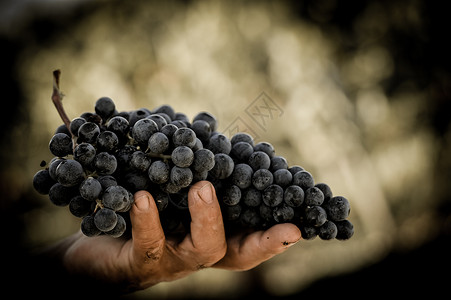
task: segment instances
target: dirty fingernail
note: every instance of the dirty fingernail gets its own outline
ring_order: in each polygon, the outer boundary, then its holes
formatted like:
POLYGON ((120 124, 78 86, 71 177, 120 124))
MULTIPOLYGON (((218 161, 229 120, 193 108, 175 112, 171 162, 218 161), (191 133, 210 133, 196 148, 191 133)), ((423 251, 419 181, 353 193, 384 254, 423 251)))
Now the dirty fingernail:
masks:
POLYGON ((143 193, 135 196, 135 204, 138 209, 142 211, 148 210, 149 208, 149 202, 150 200, 148 196, 144 193, 143 193))
POLYGON ((214 193, 212 184, 211 183, 207 183, 199 189, 197 193, 200 199, 206 203, 209 204, 213 202, 214 193))

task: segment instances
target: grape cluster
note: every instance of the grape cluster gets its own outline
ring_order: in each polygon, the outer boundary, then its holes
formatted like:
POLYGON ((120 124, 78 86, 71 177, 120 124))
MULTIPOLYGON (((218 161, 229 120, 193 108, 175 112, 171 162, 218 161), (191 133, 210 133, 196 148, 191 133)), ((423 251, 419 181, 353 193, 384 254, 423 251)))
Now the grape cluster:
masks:
POLYGON ((166 234, 189 230, 190 216, 187 203, 188 188, 197 181, 208 180, 215 186, 220 203, 227 234, 247 228, 264 229, 276 224, 288 222, 296 224, 301 230, 304 239, 311 239, 317 236, 326 240, 335 238, 345 240, 353 235, 353 226, 347 219, 350 209, 349 200, 340 196, 333 196, 330 187, 323 183, 316 184, 311 174, 299 166, 289 166, 285 158, 276 155, 271 143, 262 142, 255 144, 252 136, 246 133, 237 133, 230 139, 218 131, 218 123, 215 117, 207 112, 200 112, 191 121, 184 113, 176 112, 167 104, 151 110, 143 108, 127 112, 118 112, 112 99, 104 96, 95 102, 95 112, 86 112, 71 121, 69 128, 65 125, 58 127, 49 144, 50 152, 55 156, 46 167, 34 174, 33 187, 41 194, 48 194, 51 202, 58 206, 67 206, 74 216, 82 218, 81 231, 88 236, 103 234, 119 237, 128 235, 131 227, 129 212, 134 200, 133 195, 136 191, 147 190, 153 195, 159 211, 161 223, 166 234))

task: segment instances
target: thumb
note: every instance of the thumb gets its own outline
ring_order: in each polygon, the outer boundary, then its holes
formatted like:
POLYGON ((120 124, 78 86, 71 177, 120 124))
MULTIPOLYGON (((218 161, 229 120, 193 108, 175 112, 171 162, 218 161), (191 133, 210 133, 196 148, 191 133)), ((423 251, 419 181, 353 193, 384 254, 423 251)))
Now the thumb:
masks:
POLYGON ((135 201, 130 211, 130 215, 132 226, 132 240, 134 256, 140 261, 146 262, 150 259, 157 260, 161 257, 165 241, 164 233, 160 223, 158 208, 152 196, 146 191, 137 191, 134 196, 135 201))
POLYGON ((229 239, 227 252, 225 257, 215 265, 215 267, 232 270, 248 270, 273 257, 274 256, 283 252, 296 243, 301 239, 301 233, 296 225, 288 223, 274 225, 266 231, 256 231, 246 236, 238 235, 229 239))

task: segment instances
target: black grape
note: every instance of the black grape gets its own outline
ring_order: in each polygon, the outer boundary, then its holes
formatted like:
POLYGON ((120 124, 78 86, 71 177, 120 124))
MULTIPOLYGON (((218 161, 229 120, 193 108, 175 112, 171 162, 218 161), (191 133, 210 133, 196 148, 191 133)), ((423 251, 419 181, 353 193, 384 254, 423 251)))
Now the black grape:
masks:
POLYGON ((63 157, 67 155, 72 153, 72 149, 73 145, 71 137, 64 133, 56 133, 51 139, 49 144, 49 148, 52 154, 59 157, 63 157))
POLYGON ((163 161, 159 160, 152 162, 148 170, 148 175, 150 180, 155 183, 158 184, 162 184, 168 181, 169 180, 170 168, 168 164, 163 161))
POLYGON ((264 203, 268 206, 273 207, 275 207, 282 203, 283 199, 283 188, 278 185, 273 184, 269 186, 263 191, 262 199, 264 203))
POLYGON ((181 167, 189 167, 192 163, 194 159, 194 154, 190 147, 184 146, 177 146, 172 152, 171 157, 172 161, 176 166, 181 167))
POLYGON ((273 175, 269 170, 265 169, 259 169, 253 174, 252 181, 253 186, 258 190, 263 190, 265 189, 273 183, 273 175))
POLYGON ((331 187, 325 183, 316 183, 312 174, 299 165, 289 165, 287 159, 275 151, 271 142, 257 141, 247 132, 238 132, 230 137, 218 131, 218 120, 209 112, 200 112, 191 119, 184 112, 176 112, 171 105, 162 105, 154 109, 142 108, 118 112, 114 101, 108 97, 101 97, 95 102, 93 111, 83 113, 66 125, 58 126, 48 144, 50 152, 53 156, 49 164, 41 163, 41 169, 33 176, 33 187, 39 194, 46 195, 55 206, 68 206, 71 214, 81 219, 81 231, 87 236, 104 235, 113 238, 130 238, 131 227, 130 212, 133 206, 135 192, 145 190, 151 193, 157 207, 163 230, 168 235, 190 232, 191 217, 188 206, 188 191, 197 181, 208 180, 214 185, 222 213, 226 236, 242 231, 265 230, 276 224, 289 222, 298 226, 304 239, 313 239, 317 236, 324 240, 334 239, 347 240, 354 235, 354 226, 348 219, 351 205, 345 197, 333 195, 331 187))
POLYGON ((96 212, 94 216, 94 223, 96 227, 100 230, 104 232, 112 230, 116 225, 117 224, 118 216, 112 209, 106 208, 102 208, 96 212))
POLYGON ((56 169, 56 175, 57 181, 61 184, 65 186, 75 186, 81 183, 84 179, 84 171, 82 165, 77 161, 71 159, 67 159, 62 161, 61 162, 56 169))
POLYGON ((256 171, 260 169, 269 169, 271 162, 270 158, 265 152, 259 151, 255 151, 249 156, 248 163, 252 168, 255 172, 256 171))
POLYGON ((232 182, 234 184, 240 188, 243 189, 250 187, 252 183, 252 178, 253 172, 252 168, 248 165, 243 163, 235 165, 235 166, 234 170, 231 176, 232 182))
POLYGON ((45 195, 49 194, 49 191, 52 186, 57 182, 51 178, 49 170, 46 169, 38 171, 34 176, 33 181, 33 186, 37 192, 38 191, 41 194, 45 195))
POLYGON ((97 100, 95 104, 95 110, 96 114, 103 118, 102 119, 106 120, 114 114, 116 108, 114 103, 112 99, 108 97, 102 97, 97 100))
POLYGON ((99 181, 91 176, 87 178, 80 184, 79 189, 80 195, 85 199, 89 201, 94 201, 98 198, 102 191, 102 187, 99 181))

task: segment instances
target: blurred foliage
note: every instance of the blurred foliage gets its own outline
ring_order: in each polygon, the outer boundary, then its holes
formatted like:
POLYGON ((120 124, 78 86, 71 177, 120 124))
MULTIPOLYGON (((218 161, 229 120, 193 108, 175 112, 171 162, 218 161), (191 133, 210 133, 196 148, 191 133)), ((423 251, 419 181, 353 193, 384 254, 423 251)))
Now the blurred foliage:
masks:
POLYGON ((199 111, 209 111, 218 118, 221 131, 237 125, 257 136, 257 140, 271 142, 279 155, 286 157, 291 165, 298 164, 311 171, 317 182, 327 182, 336 195, 344 195, 351 201, 351 219, 356 229, 355 236, 347 242, 314 240, 299 243, 288 251, 251 271, 238 273, 209 269, 176 282, 164 283, 134 295, 138 297, 215 297, 240 296, 257 287, 275 295, 286 295, 298 292, 319 278, 353 271, 379 260, 392 251, 410 251, 450 230, 448 195, 451 145, 448 58, 449 46, 443 46, 440 25, 442 10, 423 1, 165 1, 127 1, 71 2, 71 6, 53 1, 24 4, 22 18, 1 23, 2 41, 9 56, 14 58, 5 65, 10 72, 1 79, 10 92, 5 99, 17 104, 2 120, 1 171, 2 210, 18 213, 14 223, 21 233, 12 237, 27 249, 47 244, 70 234, 79 229, 79 219, 72 217, 67 210, 52 206, 45 196, 40 196, 32 190, 31 180, 41 161, 52 159, 46 146, 55 129, 61 122, 50 100, 53 69, 60 68, 62 72, 61 87, 66 95, 64 102, 67 113, 73 118, 86 111, 93 111, 94 102, 103 95, 113 98, 119 110, 130 110, 142 107, 152 108, 167 103, 192 118, 199 111), (260 104, 262 92, 279 113, 257 120, 250 112, 260 104))

